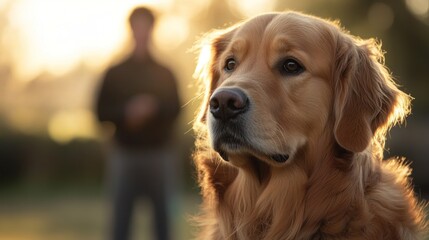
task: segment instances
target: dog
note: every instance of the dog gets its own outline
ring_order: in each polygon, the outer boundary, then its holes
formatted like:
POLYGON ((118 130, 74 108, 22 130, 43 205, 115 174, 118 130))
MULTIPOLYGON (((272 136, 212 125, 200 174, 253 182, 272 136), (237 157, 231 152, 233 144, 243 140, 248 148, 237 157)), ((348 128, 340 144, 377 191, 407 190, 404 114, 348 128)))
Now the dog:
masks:
POLYGON ((382 160, 386 134, 392 126, 403 121, 410 111, 410 96, 399 90, 385 66, 380 44, 373 39, 365 40, 353 36, 334 22, 296 12, 263 14, 223 30, 216 30, 206 35, 200 43, 200 53, 196 73, 202 84, 203 101, 195 122, 196 146, 194 157, 203 199, 200 215, 196 219, 199 231, 196 238, 207 240, 246 240, 369 239, 421 239, 426 225, 423 204, 418 201, 412 189, 409 166, 400 158, 382 160))

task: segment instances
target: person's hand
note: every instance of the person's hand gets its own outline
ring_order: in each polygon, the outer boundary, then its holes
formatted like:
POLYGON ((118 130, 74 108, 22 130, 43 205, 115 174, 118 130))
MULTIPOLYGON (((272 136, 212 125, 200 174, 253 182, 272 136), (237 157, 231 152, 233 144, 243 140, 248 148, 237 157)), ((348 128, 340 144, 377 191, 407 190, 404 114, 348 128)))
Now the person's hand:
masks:
POLYGON ((125 124, 129 130, 136 130, 142 127, 149 119, 155 115, 158 109, 158 103, 155 97, 151 95, 146 94, 142 94, 134 97, 127 103, 125 111, 125 124))

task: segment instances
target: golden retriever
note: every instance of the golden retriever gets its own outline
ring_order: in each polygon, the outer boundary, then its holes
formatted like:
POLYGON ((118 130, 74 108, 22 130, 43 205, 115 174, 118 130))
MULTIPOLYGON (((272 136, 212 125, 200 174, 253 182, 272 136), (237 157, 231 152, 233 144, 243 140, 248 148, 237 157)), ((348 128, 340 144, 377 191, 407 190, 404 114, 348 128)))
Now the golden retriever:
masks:
POLYGON ((401 159, 382 160, 385 136, 390 127, 403 120, 410 110, 410 97, 398 88, 383 63, 383 53, 376 41, 354 37, 333 22, 295 12, 263 14, 226 29, 209 33, 201 42, 200 57, 196 72, 204 84, 204 99, 194 127, 197 137, 194 159, 199 175, 203 198, 201 213, 197 218, 200 229, 198 239, 206 240, 365 239, 421 239, 425 226, 424 207, 416 199, 409 179, 410 169, 401 159))

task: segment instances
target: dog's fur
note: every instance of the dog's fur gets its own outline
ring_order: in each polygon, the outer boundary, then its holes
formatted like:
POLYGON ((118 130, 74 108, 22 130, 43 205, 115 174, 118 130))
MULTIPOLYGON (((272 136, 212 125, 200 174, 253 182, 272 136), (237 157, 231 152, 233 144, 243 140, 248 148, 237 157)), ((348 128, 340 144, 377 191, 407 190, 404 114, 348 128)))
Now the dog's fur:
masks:
POLYGON ((398 89, 383 63, 383 54, 379 45, 373 40, 363 40, 350 35, 333 22, 295 12, 264 14, 226 29, 209 33, 202 41, 197 73, 204 84, 204 98, 194 126, 197 136, 195 158, 203 198, 202 213, 197 219, 200 229, 198 239, 210 240, 347 239, 418 239, 422 236, 425 225, 424 208, 415 198, 409 178, 410 168, 400 159, 382 160, 386 132, 395 124, 402 121, 410 110, 410 97, 398 89), (241 115, 235 127, 219 128, 209 109, 210 98, 216 89, 239 88, 249 97, 249 110, 241 115), (281 74, 278 70, 278 62, 288 57, 298 60, 306 69, 300 74, 281 74), (236 59, 237 65, 233 71, 225 71, 225 61, 232 56, 236 59), (290 157, 286 162, 275 162, 270 156, 279 153, 286 154, 290 157), (238 143, 223 142, 222 133, 241 139, 238 143))

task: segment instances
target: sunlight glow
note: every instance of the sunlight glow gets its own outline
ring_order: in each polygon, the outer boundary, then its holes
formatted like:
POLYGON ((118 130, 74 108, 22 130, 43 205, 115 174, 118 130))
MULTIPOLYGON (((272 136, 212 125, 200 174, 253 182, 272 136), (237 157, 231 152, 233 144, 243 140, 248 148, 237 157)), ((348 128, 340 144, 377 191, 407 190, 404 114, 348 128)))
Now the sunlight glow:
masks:
POLYGON ((165 16, 158 19, 156 28, 154 30, 154 40, 155 46, 159 49, 164 51, 168 51, 176 48, 185 41, 188 36, 189 32, 189 25, 184 18, 179 17, 169 15, 171 16, 165 16))
POLYGON ((170 5, 172 0, 153 0, 141 1, 131 0, 127 1, 111 0, 93 0, 89 1, 73 0, 64 1, 48 0, 20 0, 14 6, 10 14, 12 28, 17 29, 23 42, 14 44, 21 44, 16 49, 14 58, 16 74, 19 79, 29 80, 42 71, 47 71, 55 75, 63 74, 79 64, 83 63, 92 67, 103 67, 110 62, 113 54, 123 47, 128 35, 127 17, 131 9, 138 5, 151 5, 155 8, 170 5))
POLYGON ((254 0, 250 1, 236 0, 231 0, 227 2, 230 4, 231 8, 236 10, 237 11, 242 15, 246 17, 250 17, 264 12, 273 11, 275 7, 275 1, 273 0, 254 0))
POLYGON ((198 61, 193 77, 197 79, 208 79, 209 69, 208 71, 210 64, 210 59, 212 54, 211 51, 212 51, 211 46, 208 41, 209 40, 207 40, 199 44, 201 48, 199 54, 198 61))
POLYGON ((102 1, 54 1, 44 0, 40 1, 22 0, 12 13, 11 19, 15 19, 16 27, 20 29, 23 36, 24 42, 19 51, 18 57, 22 63, 18 68, 18 75, 25 79, 35 74, 42 69, 57 74, 62 74, 77 64, 81 60, 92 61, 97 58, 102 59, 107 57, 115 47, 121 44, 125 32, 122 27, 124 23, 118 19, 122 16, 119 16, 120 11, 112 11, 112 3, 109 8, 108 2, 101 4, 102 1))

